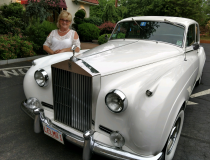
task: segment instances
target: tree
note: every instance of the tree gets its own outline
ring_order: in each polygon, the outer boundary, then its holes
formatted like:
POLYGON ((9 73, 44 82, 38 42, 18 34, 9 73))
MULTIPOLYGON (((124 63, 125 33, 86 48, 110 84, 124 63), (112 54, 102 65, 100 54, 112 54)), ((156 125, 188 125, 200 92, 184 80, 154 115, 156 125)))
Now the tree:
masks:
POLYGON ((112 2, 108 2, 110 3, 107 3, 103 13, 102 16, 102 20, 107 21, 105 22, 109 21, 114 23, 118 21, 119 19, 120 21, 120 17, 118 15, 112 2))
POLYGON ((165 15, 170 16, 183 17, 193 19, 197 21, 201 18, 202 14, 201 15, 202 5, 203 4, 202 0, 165 0, 165 15))
POLYGON ((90 17, 97 17, 102 18, 102 15, 106 6, 106 4, 110 2, 111 4, 112 2, 114 6, 115 2, 115 0, 97 0, 99 1, 99 5, 95 6, 90 6, 90 17))
POLYGON ((46 17, 52 16, 51 11, 53 11, 57 12, 57 9, 61 0, 30 0, 28 1, 29 3, 26 8, 26 17, 28 17, 29 18, 31 22, 38 19, 39 19, 41 23, 42 22, 48 18, 46 17))

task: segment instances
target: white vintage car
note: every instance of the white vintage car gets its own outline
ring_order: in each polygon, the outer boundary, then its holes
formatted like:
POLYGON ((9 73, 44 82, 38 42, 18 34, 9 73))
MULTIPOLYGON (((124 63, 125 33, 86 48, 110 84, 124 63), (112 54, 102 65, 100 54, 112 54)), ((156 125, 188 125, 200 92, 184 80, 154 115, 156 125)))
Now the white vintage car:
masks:
POLYGON ((206 56, 203 48, 200 44, 199 27, 197 22, 190 19, 174 17, 133 17, 124 19, 118 22, 114 30, 107 43, 90 50, 82 50, 73 57, 72 51, 49 56, 35 60, 25 76, 24 81, 24 91, 27 99, 21 103, 21 107, 26 113, 34 119, 34 130, 36 133, 43 132, 63 144, 67 141, 74 143, 76 145, 83 147, 83 160, 90 160, 93 153, 117 159, 159 160, 161 159, 170 160, 173 158, 180 136, 184 119, 184 111, 189 98, 195 85, 200 83, 206 56))

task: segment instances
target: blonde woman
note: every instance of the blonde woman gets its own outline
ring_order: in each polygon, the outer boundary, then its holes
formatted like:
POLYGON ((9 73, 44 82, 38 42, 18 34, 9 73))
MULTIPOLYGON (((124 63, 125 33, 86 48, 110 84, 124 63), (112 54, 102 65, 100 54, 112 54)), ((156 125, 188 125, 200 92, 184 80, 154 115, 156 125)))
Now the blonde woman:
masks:
POLYGON ((76 45, 77 47, 75 51, 78 52, 80 51, 80 42, 79 37, 76 31, 69 29, 70 26, 72 21, 72 17, 70 13, 66 11, 62 11, 58 17, 58 21, 57 24, 58 29, 52 31, 47 38, 44 44, 43 45, 43 49, 49 54, 55 54, 65 52, 69 52, 73 51, 71 49, 72 45, 76 45))

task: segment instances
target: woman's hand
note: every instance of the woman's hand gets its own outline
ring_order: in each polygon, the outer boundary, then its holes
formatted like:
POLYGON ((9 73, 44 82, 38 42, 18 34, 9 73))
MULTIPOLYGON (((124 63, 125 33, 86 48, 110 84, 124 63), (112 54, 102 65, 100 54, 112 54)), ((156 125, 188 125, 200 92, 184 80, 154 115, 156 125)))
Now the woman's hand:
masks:
POLYGON ((54 54, 61 53, 63 51, 61 50, 57 50, 52 53, 54 54))

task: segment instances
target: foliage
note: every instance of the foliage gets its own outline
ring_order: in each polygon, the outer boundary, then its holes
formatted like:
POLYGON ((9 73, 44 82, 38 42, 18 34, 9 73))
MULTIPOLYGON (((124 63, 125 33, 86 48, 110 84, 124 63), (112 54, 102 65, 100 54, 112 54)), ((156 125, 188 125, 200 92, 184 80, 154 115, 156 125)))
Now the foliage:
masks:
POLYGON ((10 17, 6 18, 1 15, 0 16, 0 34, 8 34, 6 33, 10 32, 14 34, 17 34, 21 33, 25 30, 26 26, 26 24, 20 19, 22 18, 10 17))
POLYGON ((104 34, 102 35, 98 38, 98 42, 99 44, 103 44, 107 42, 111 35, 112 34, 104 34), (106 35, 108 36, 106 39, 106 35))
POLYGON ((108 34, 112 33, 113 30, 116 25, 115 23, 110 22, 106 22, 102 24, 98 27, 100 30, 100 35, 104 34, 108 34))
POLYGON ((83 19, 84 19, 85 15, 85 12, 83 10, 79 10, 75 13, 75 17, 77 17, 83 19))
POLYGON ((20 58, 22 57, 33 56, 37 54, 33 51, 33 43, 23 40, 20 36, 14 35, 14 37, 12 33, 8 33, 8 35, 1 35, 0 38, 0 59, 5 59, 3 60, 10 59, 20 58))
POLYGON ((199 22, 202 17, 202 14, 200 14, 202 9, 202 0, 186 0, 188 1, 182 0, 165 0, 165 15, 170 16, 183 17, 193 19, 199 22))
POLYGON ((120 20, 122 18, 120 17, 119 17, 117 13, 114 5, 110 2, 108 3, 107 4, 102 15, 103 22, 104 21, 109 21, 114 23, 120 20))
POLYGON ((78 25, 84 23, 85 12, 82 10, 78 10, 75 14, 74 20, 74 24, 72 25, 75 30, 78 30, 78 25))
POLYGON ((88 23, 82 23, 84 24, 79 24, 78 27, 77 33, 78 33, 81 40, 82 41, 91 41, 97 39, 98 39, 100 31, 94 24, 88 23))
POLYGON ((0 11, 2 11, 2 16, 6 18, 11 17, 22 18, 22 17, 24 14, 23 6, 19 3, 10 3, 9 5, 5 4, 0 7, 0 11))
POLYGON ((210 21, 208 21, 205 27, 207 29, 207 33, 210 37, 210 21))
POLYGON ((91 23, 97 26, 100 26, 103 22, 101 18, 95 17, 91 17, 87 18, 84 18, 84 22, 87 23, 91 23))
POLYGON ((120 0, 119 3, 120 6, 123 6, 127 8, 127 12, 125 13, 125 17, 140 16, 140 15, 145 16, 168 16, 183 17, 193 19, 202 24, 206 22, 207 14, 209 13, 210 9, 209 2, 205 0, 128 0, 130 1, 124 0, 120 0))
POLYGON ((26 8, 26 18, 27 16, 30 20, 30 22, 34 22, 33 20, 35 19, 36 21, 39 17, 40 21, 41 22, 42 22, 47 19, 47 17, 51 16, 52 15, 51 12, 53 11, 57 12, 57 7, 59 7, 60 0, 28 0, 29 3, 28 4, 26 8))
POLYGON ((42 47, 47 37, 50 33, 52 30, 57 29, 57 28, 56 24, 52 23, 48 21, 44 21, 44 22, 40 24, 38 20, 34 25, 29 26, 26 30, 26 34, 28 37, 27 41, 28 40, 34 42, 38 47, 38 49, 35 49, 36 52, 40 54, 43 53, 41 54, 45 54, 47 53, 43 51, 42 47))
POLYGON ((114 5, 115 4, 115 0, 97 0, 99 1, 99 5, 95 6, 94 4, 94 6, 90 6, 90 17, 97 17, 102 18, 102 15, 104 11, 105 7, 107 3, 112 3, 114 5))

